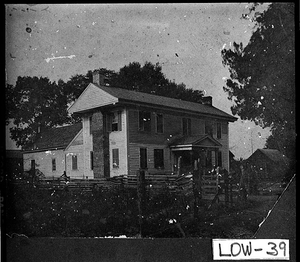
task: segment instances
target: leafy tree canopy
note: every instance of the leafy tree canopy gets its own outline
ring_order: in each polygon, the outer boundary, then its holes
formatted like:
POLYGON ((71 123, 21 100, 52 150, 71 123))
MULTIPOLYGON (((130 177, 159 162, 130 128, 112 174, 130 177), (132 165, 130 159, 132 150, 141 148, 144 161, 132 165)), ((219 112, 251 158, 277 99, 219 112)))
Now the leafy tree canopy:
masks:
POLYGON ((120 69, 119 73, 113 76, 111 83, 112 86, 116 86, 132 90, 164 96, 195 102, 201 103, 203 95, 204 94, 202 90, 195 90, 187 87, 182 83, 177 85, 175 82, 168 79, 165 76, 162 72, 162 68, 157 62, 154 66, 151 62, 146 62, 142 67, 138 62, 134 62, 120 69))
POLYGON ((6 123, 8 124, 9 120, 12 119, 14 126, 10 130, 12 139, 16 142, 17 146, 31 146, 37 134, 39 128, 51 127, 71 122, 71 118, 67 113, 67 101, 63 93, 62 87, 54 82, 50 82, 47 77, 18 77, 17 81, 15 86, 7 85, 6 92, 6 123))
MULTIPOLYGON (((32 146, 37 134, 38 128, 52 127, 81 121, 78 117, 69 116, 67 111, 68 105, 75 101, 92 80, 92 71, 90 70, 84 75, 77 74, 73 76, 66 82, 60 80, 57 82, 50 82, 48 78, 44 77, 18 77, 17 81, 15 86, 9 85, 6 86, 6 122, 13 121, 14 127, 10 128, 11 134, 11 138, 15 141, 17 145, 24 148, 32 146)), ((137 61, 123 67, 117 72, 103 68, 99 68, 100 72, 108 77, 110 86, 117 87, 181 99, 196 102, 202 102, 203 92, 199 90, 187 89, 183 83, 178 84, 167 79, 163 73, 160 65, 146 62, 142 67, 137 61)))
MULTIPOLYGON (((228 94, 228 98, 235 102, 231 108, 233 114, 239 115, 241 119, 253 121, 263 127, 271 127, 272 136, 266 146, 275 147, 292 158, 293 157, 295 137, 296 137, 295 128, 295 40, 294 3, 273 3, 263 12, 255 12, 253 18, 255 22, 255 28, 248 44, 244 47, 241 43, 233 43, 233 49, 223 49, 221 53, 223 60, 223 65, 228 67, 230 73, 230 77, 226 82, 224 89, 228 94), (275 140, 277 141, 275 144, 270 142, 275 140)), ((245 18, 249 18, 249 14, 253 13, 259 4, 253 4, 245 18)))

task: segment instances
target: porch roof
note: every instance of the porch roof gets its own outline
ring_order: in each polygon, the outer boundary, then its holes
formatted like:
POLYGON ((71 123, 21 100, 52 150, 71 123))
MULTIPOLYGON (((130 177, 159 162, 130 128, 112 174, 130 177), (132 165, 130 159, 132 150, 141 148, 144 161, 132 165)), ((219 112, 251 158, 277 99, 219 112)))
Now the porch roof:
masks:
POLYGON ((222 147, 222 144, 212 137, 208 135, 199 135, 197 136, 185 136, 178 139, 170 144, 170 148, 173 150, 191 150, 197 148, 202 148, 200 147, 209 148, 207 147, 217 148, 222 147))

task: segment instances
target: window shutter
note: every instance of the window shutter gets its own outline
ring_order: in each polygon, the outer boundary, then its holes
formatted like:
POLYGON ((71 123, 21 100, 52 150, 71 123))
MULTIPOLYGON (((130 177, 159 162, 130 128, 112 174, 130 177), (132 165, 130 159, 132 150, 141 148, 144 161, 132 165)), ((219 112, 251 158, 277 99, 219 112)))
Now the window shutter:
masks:
POLYGON ((222 123, 222 133, 224 134, 228 134, 228 124, 226 123, 222 123))
POLYGON ((221 139, 221 132, 222 134, 221 127, 221 123, 217 123, 216 126, 217 124, 217 138, 220 139, 221 139))
POLYGON ((139 131, 143 131, 144 130, 144 126, 143 117, 142 111, 138 111, 138 122, 139 120, 138 125, 138 129, 139 131))
POLYGON ((121 131, 122 131, 122 111, 118 111, 118 130, 121 131))
POLYGON ((89 124, 90 134, 92 134, 92 116, 90 116, 89 119, 89 124))
POLYGON ((90 169, 93 170, 94 166, 93 155, 93 151, 90 151, 90 169))
POLYGON ((223 167, 222 158, 222 151, 218 151, 218 166, 223 167))
POLYGON ((213 136, 216 136, 217 132, 217 125, 214 121, 212 124, 213 132, 213 136))

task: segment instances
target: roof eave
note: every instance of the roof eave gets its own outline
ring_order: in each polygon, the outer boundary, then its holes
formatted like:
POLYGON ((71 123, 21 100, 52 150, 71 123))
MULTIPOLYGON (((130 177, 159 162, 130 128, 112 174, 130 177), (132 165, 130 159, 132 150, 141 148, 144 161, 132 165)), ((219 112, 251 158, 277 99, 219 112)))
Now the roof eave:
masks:
POLYGON ((61 150, 66 150, 64 149, 68 146, 67 145, 65 146, 49 147, 36 149, 28 150, 21 151, 23 152, 23 154, 33 153, 46 151, 61 150))
POLYGON ((152 108, 164 108, 168 110, 175 111, 173 110, 178 111, 192 113, 204 116, 209 116, 221 119, 227 120, 230 122, 235 122, 238 118, 229 115, 227 116, 222 116, 214 114, 196 111, 197 110, 192 110, 177 108, 172 107, 165 105, 156 105, 149 103, 142 102, 138 102, 126 99, 120 99, 119 97, 119 103, 117 104, 131 105, 135 105, 135 106, 139 104, 143 106, 144 105, 148 106, 152 108))

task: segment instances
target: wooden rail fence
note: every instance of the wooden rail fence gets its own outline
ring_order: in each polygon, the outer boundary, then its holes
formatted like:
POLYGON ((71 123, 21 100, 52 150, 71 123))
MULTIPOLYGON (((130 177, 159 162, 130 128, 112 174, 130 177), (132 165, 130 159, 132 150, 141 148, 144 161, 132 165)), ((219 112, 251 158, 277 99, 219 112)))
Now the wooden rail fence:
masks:
MULTIPOLYGON (((137 188, 138 182, 138 175, 122 175, 124 176, 119 176, 107 178, 89 179, 73 179, 65 180, 61 178, 44 178, 34 182, 35 186, 44 189, 59 189, 78 190, 86 192, 90 192, 93 190, 102 189, 106 190, 123 187, 126 188, 137 188)), ((192 194, 193 190, 193 174, 190 172, 186 174, 179 175, 171 174, 150 174, 146 172, 145 175, 145 185, 146 189, 155 192, 165 188, 173 192, 188 194, 192 194)), ((202 175, 201 186, 201 190, 202 198, 210 198, 217 194, 219 185, 218 174, 213 172, 202 175)), ((24 183, 20 181, 19 184, 24 183)))

